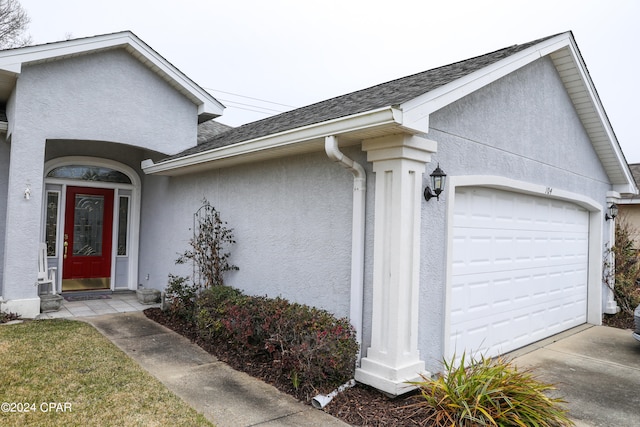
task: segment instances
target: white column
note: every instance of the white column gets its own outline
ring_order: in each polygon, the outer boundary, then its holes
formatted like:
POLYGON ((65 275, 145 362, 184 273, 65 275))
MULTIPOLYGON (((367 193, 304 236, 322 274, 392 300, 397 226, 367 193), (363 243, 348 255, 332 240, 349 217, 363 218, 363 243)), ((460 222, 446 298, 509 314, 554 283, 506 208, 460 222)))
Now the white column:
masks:
MULTIPOLYGON (((615 314, 620 310, 615 299, 613 290, 608 286, 615 286, 615 256, 613 251, 609 251, 607 261, 612 271, 612 277, 610 278, 610 282, 606 288, 605 303, 603 311, 606 314, 615 314)), ((608 247, 611 248, 615 245, 615 219, 611 219, 607 221, 609 226, 608 235, 605 241, 608 241, 608 247)), ((612 203, 616 203, 620 198, 620 194, 616 192, 610 191, 607 194, 605 210, 605 216, 608 212, 609 207, 612 203)))
POLYGON ((371 345, 356 372, 356 379, 391 395, 399 395, 410 390, 406 382, 420 379, 419 374, 425 373, 425 366, 419 355, 417 347, 418 339, 418 299, 419 283, 421 206, 422 200, 422 178, 426 165, 437 146, 435 142, 419 137, 407 135, 396 135, 364 141, 363 147, 376 175, 375 200, 372 330, 371 345))
POLYGON ((44 158, 45 138, 23 138, 13 135, 10 151, 10 161, 8 175, 4 256, 2 300, 1 310, 18 313, 25 318, 32 318, 40 314, 40 301, 35 284, 37 280, 38 251, 40 239, 44 158), (29 187, 29 198, 25 197, 25 191, 29 187))

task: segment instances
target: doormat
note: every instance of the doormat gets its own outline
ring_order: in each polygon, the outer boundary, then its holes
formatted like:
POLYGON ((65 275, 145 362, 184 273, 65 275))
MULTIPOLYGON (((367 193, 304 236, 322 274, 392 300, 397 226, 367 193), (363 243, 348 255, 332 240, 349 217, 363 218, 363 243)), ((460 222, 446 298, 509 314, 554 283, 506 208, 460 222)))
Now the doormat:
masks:
POLYGON ((66 301, 70 302, 79 301, 96 300, 105 299, 111 299, 111 295, 102 294, 88 295, 84 294, 86 295, 64 295, 63 297, 66 301))

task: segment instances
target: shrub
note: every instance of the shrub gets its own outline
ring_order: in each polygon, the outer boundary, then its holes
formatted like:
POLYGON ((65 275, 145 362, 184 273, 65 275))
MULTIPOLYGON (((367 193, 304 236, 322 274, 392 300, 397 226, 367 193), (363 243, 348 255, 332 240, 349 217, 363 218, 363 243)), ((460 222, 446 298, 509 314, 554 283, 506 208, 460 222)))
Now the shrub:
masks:
POLYGON ((457 366, 452 362, 444 362, 445 373, 437 379, 423 378, 423 381, 414 383, 421 391, 420 401, 413 406, 424 410, 428 414, 424 424, 431 426, 459 426, 463 427, 490 426, 532 426, 549 427, 570 426, 575 424, 568 418, 566 410, 560 407, 561 399, 549 397, 544 393, 556 389, 551 385, 540 382, 534 378, 530 370, 518 370, 511 363, 500 358, 493 360, 482 357, 479 361, 471 360, 470 366, 465 366, 465 354, 457 366))
POLYGON ((22 317, 20 315, 15 313, 9 312, 0 312, 0 323, 6 323, 14 320, 18 320, 22 317))
POLYGON ((339 319, 324 310, 290 302, 281 298, 254 297, 244 295, 240 291, 227 287, 213 287, 202 293, 198 300, 198 308, 197 323, 199 334, 203 339, 214 342, 221 342, 240 347, 253 354, 267 356, 282 376, 288 377, 294 387, 309 397, 319 390, 329 391, 353 377, 358 349, 354 329, 345 318, 339 319))
POLYGON ((178 257, 176 264, 183 264, 191 260, 194 265, 193 281, 203 288, 225 284, 223 279, 226 272, 240 269, 229 262, 230 253, 227 251, 227 247, 236 243, 233 234, 233 229, 227 228, 227 223, 221 220, 220 213, 203 198, 203 205, 194 215, 194 235, 189 242, 191 248, 187 250, 178 257))
POLYGON ((604 274, 604 280, 613 292, 615 300, 622 311, 628 315, 633 316, 634 310, 640 303, 640 288, 637 283, 640 276, 640 264, 638 261, 638 253, 634 246, 633 236, 638 233, 621 214, 616 221, 616 230, 614 247, 605 249, 604 274), (610 261, 613 257, 614 262, 610 261))
POLYGON ((187 277, 177 276, 169 274, 169 282, 165 292, 165 298, 170 301, 167 311, 169 316, 182 319, 189 322, 194 320, 195 301, 198 290, 198 286, 191 282, 187 277))
POLYGON ((203 205, 194 215, 194 235, 189 242, 190 248, 186 250, 175 260, 176 264, 184 264, 190 261, 193 263, 193 277, 177 276, 170 274, 165 296, 169 303, 168 314, 173 317, 181 318, 189 322, 195 321, 195 298, 204 289, 214 286, 224 286, 223 277, 226 272, 240 269, 229 262, 230 253, 226 251, 227 246, 235 243, 232 229, 227 228, 226 223, 221 220, 220 213, 203 198, 203 205))

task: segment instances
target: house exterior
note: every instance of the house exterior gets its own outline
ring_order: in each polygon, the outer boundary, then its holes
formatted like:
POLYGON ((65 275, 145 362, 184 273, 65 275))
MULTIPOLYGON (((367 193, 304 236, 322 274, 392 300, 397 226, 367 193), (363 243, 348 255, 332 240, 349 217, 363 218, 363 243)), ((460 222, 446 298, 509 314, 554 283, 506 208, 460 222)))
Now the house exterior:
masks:
POLYGON ((231 262, 241 268, 227 275, 227 283, 251 294, 279 296, 351 318, 363 350, 355 378, 390 394, 401 394, 418 374, 440 371, 442 358, 473 351, 495 356, 584 323, 601 324, 602 312, 615 312, 615 304, 602 279, 602 249, 612 239, 613 222, 604 219, 607 207, 624 196, 638 191, 571 32, 560 34, 409 76, 231 129, 210 120, 224 113, 222 105, 130 32, 0 52, 6 140, 0 147, 0 200, 8 200, 0 213, 0 286, 3 309, 34 317, 39 311, 38 287, 34 286, 39 243, 47 242, 48 263, 58 268, 57 288, 65 292, 90 289, 133 290, 141 286, 164 290, 169 274, 190 274, 190 267, 173 264, 179 252, 184 251, 193 232, 193 215, 206 197, 235 231, 231 262), (437 165, 446 172, 446 187, 439 197, 427 201, 423 194, 437 165))

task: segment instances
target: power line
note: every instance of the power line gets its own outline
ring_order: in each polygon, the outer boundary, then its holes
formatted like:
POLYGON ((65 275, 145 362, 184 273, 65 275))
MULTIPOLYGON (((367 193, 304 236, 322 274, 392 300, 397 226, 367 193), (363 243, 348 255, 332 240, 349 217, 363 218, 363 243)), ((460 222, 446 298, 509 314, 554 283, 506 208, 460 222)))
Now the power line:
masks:
POLYGON ((230 105, 227 107, 237 109, 254 112, 262 114, 269 116, 273 116, 275 114, 267 112, 256 110, 248 108, 239 107, 231 105, 230 105))
POLYGON ((295 108, 297 107, 291 105, 279 103, 262 99, 238 94, 224 91, 212 88, 203 87, 204 89, 222 93, 239 97, 253 100, 282 106, 291 108, 295 108))
MULTIPOLYGON (((257 105, 241 103, 233 100, 231 100, 219 98, 220 101, 244 106, 249 107, 259 108, 261 109, 279 113, 285 112, 285 110, 279 110, 265 107, 257 106, 257 105)), ((229 107, 242 108, 235 105, 229 105, 229 107)))

